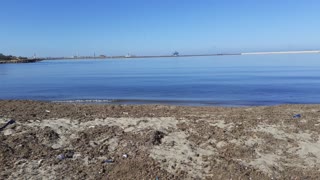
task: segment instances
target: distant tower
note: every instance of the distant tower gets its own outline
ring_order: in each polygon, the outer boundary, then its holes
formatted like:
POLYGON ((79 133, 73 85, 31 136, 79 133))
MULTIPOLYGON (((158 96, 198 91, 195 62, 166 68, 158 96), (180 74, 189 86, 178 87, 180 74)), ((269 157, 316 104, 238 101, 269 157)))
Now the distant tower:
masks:
POLYGON ((94 53, 94 59, 96 56, 95 51, 94 53))
POLYGON ((34 53, 33 58, 34 59, 36 59, 36 53, 34 53))

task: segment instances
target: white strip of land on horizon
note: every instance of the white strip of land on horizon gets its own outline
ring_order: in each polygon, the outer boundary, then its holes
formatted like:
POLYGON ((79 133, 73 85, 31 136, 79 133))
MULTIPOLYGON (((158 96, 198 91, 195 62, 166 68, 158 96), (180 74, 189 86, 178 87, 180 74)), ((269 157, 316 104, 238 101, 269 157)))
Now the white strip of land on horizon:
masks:
POLYGON ((320 53, 320 50, 312 50, 310 51, 287 51, 271 52, 255 52, 241 53, 241 55, 260 55, 275 54, 309 54, 320 53))

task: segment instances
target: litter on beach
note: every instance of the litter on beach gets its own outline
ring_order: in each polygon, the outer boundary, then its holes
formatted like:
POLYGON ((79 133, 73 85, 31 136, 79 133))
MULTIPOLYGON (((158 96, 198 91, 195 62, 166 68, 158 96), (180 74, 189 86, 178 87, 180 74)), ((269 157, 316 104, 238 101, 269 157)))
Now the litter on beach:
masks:
POLYGON ((296 114, 292 117, 295 118, 301 118, 301 114, 296 114))
POLYGON ((0 131, 2 131, 8 126, 15 123, 15 120, 9 120, 7 123, 0 128, 0 131))
POLYGON ((108 159, 102 162, 106 163, 114 163, 114 160, 112 159, 108 159))
POLYGON ((74 154, 74 151, 70 150, 69 149, 66 153, 60 154, 56 157, 57 159, 62 160, 66 159, 67 158, 73 158, 74 154))
POLYGON ((59 154, 57 157, 57 159, 61 160, 65 159, 65 158, 64 154, 59 154))

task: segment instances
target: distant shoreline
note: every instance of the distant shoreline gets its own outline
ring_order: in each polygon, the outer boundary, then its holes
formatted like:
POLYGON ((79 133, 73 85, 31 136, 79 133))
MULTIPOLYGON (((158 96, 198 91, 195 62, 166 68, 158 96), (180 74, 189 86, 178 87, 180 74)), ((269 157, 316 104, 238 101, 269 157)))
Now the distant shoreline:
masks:
POLYGON ((129 56, 107 56, 99 57, 101 56, 96 57, 90 56, 68 57, 48 57, 43 59, 46 60, 62 60, 67 59, 71 60, 90 59, 125 59, 144 58, 167 58, 196 57, 201 57, 220 56, 227 56, 246 55, 263 55, 282 54, 320 54, 320 50, 311 50, 309 51, 285 51, 265 52, 255 52, 235 53, 226 53, 206 54, 198 54, 178 55, 173 55, 145 56, 133 56, 135 55, 129 56))
POLYGON ((247 55, 268 55, 299 54, 320 54, 320 50, 312 50, 308 51, 284 51, 264 52, 255 52, 235 53, 227 53, 207 54, 199 54, 179 55, 163 55, 155 56, 157 55, 151 56, 133 56, 135 55, 129 56, 96 56, 98 57, 91 56, 87 56, 67 57, 49 57, 33 59, 13 60, 0 60, 0 64, 15 63, 30 63, 37 62, 45 60, 78 60, 99 59, 125 59, 146 58, 172 58, 193 57, 200 57, 221 56, 226 56, 247 55))
POLYGON ((45 59, 24 59, 20 60, 19 59, 15 60, 0 60, 0 64, 4 64, 15 63, 32 63, 44 60, 45 59))
POLYGON ((316 54, 320 53, 320 50, 313 50, 309 51, 282 51, 266 52, 253 52, 245 53, 241 53, 241 55, 264 55, 279 54, 316 54))

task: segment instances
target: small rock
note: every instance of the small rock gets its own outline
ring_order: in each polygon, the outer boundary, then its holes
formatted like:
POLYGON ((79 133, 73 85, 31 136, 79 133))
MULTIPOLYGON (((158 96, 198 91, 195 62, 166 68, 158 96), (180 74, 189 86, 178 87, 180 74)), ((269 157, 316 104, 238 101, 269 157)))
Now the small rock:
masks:
POLYGON ((44 139, 45 139, 50 142, 54 142, 58 140, 60 138, 59 134, 54 131, 54 130, 47 126, 43 129, 43 135, 44 139))
POLYGON ((14 132, 14 130, 10 129, 6 129, 8 130, 3 131, 4 135, 7 136, 12 135, 14 132))
POLYGON ((65 157, 68 158, 73 158, 74 152, 75 151, 69 150, 65 153, 65 157))
POLYGON ((105 173, 106 170, 105 169, 101 169, 99 172, 99 174, 105 173))
POLYGON ((42 159, 41 158, 38 162, 38 165, 41 166, 44 160, 42 159))
POLYGON ((67 158, 73 158, 74 152, 73 150, 67 150, 65 153, 61 154, 60 153, 57 157, 57 159, 62 160, 66 159, 67 158))
POLYGON ((50 111, 49 110, 45 110, 46 113, 50 113, 50 111))
POLYGON ((57 156, 57 159, 62 160, 66 159, 65 158, 64 154, 61 154, 57 156))
POLYGON ((76 153, 73 155, 73 159, 77 159, 81 158, 82 154, 81 156, 81 153, 76 153))

